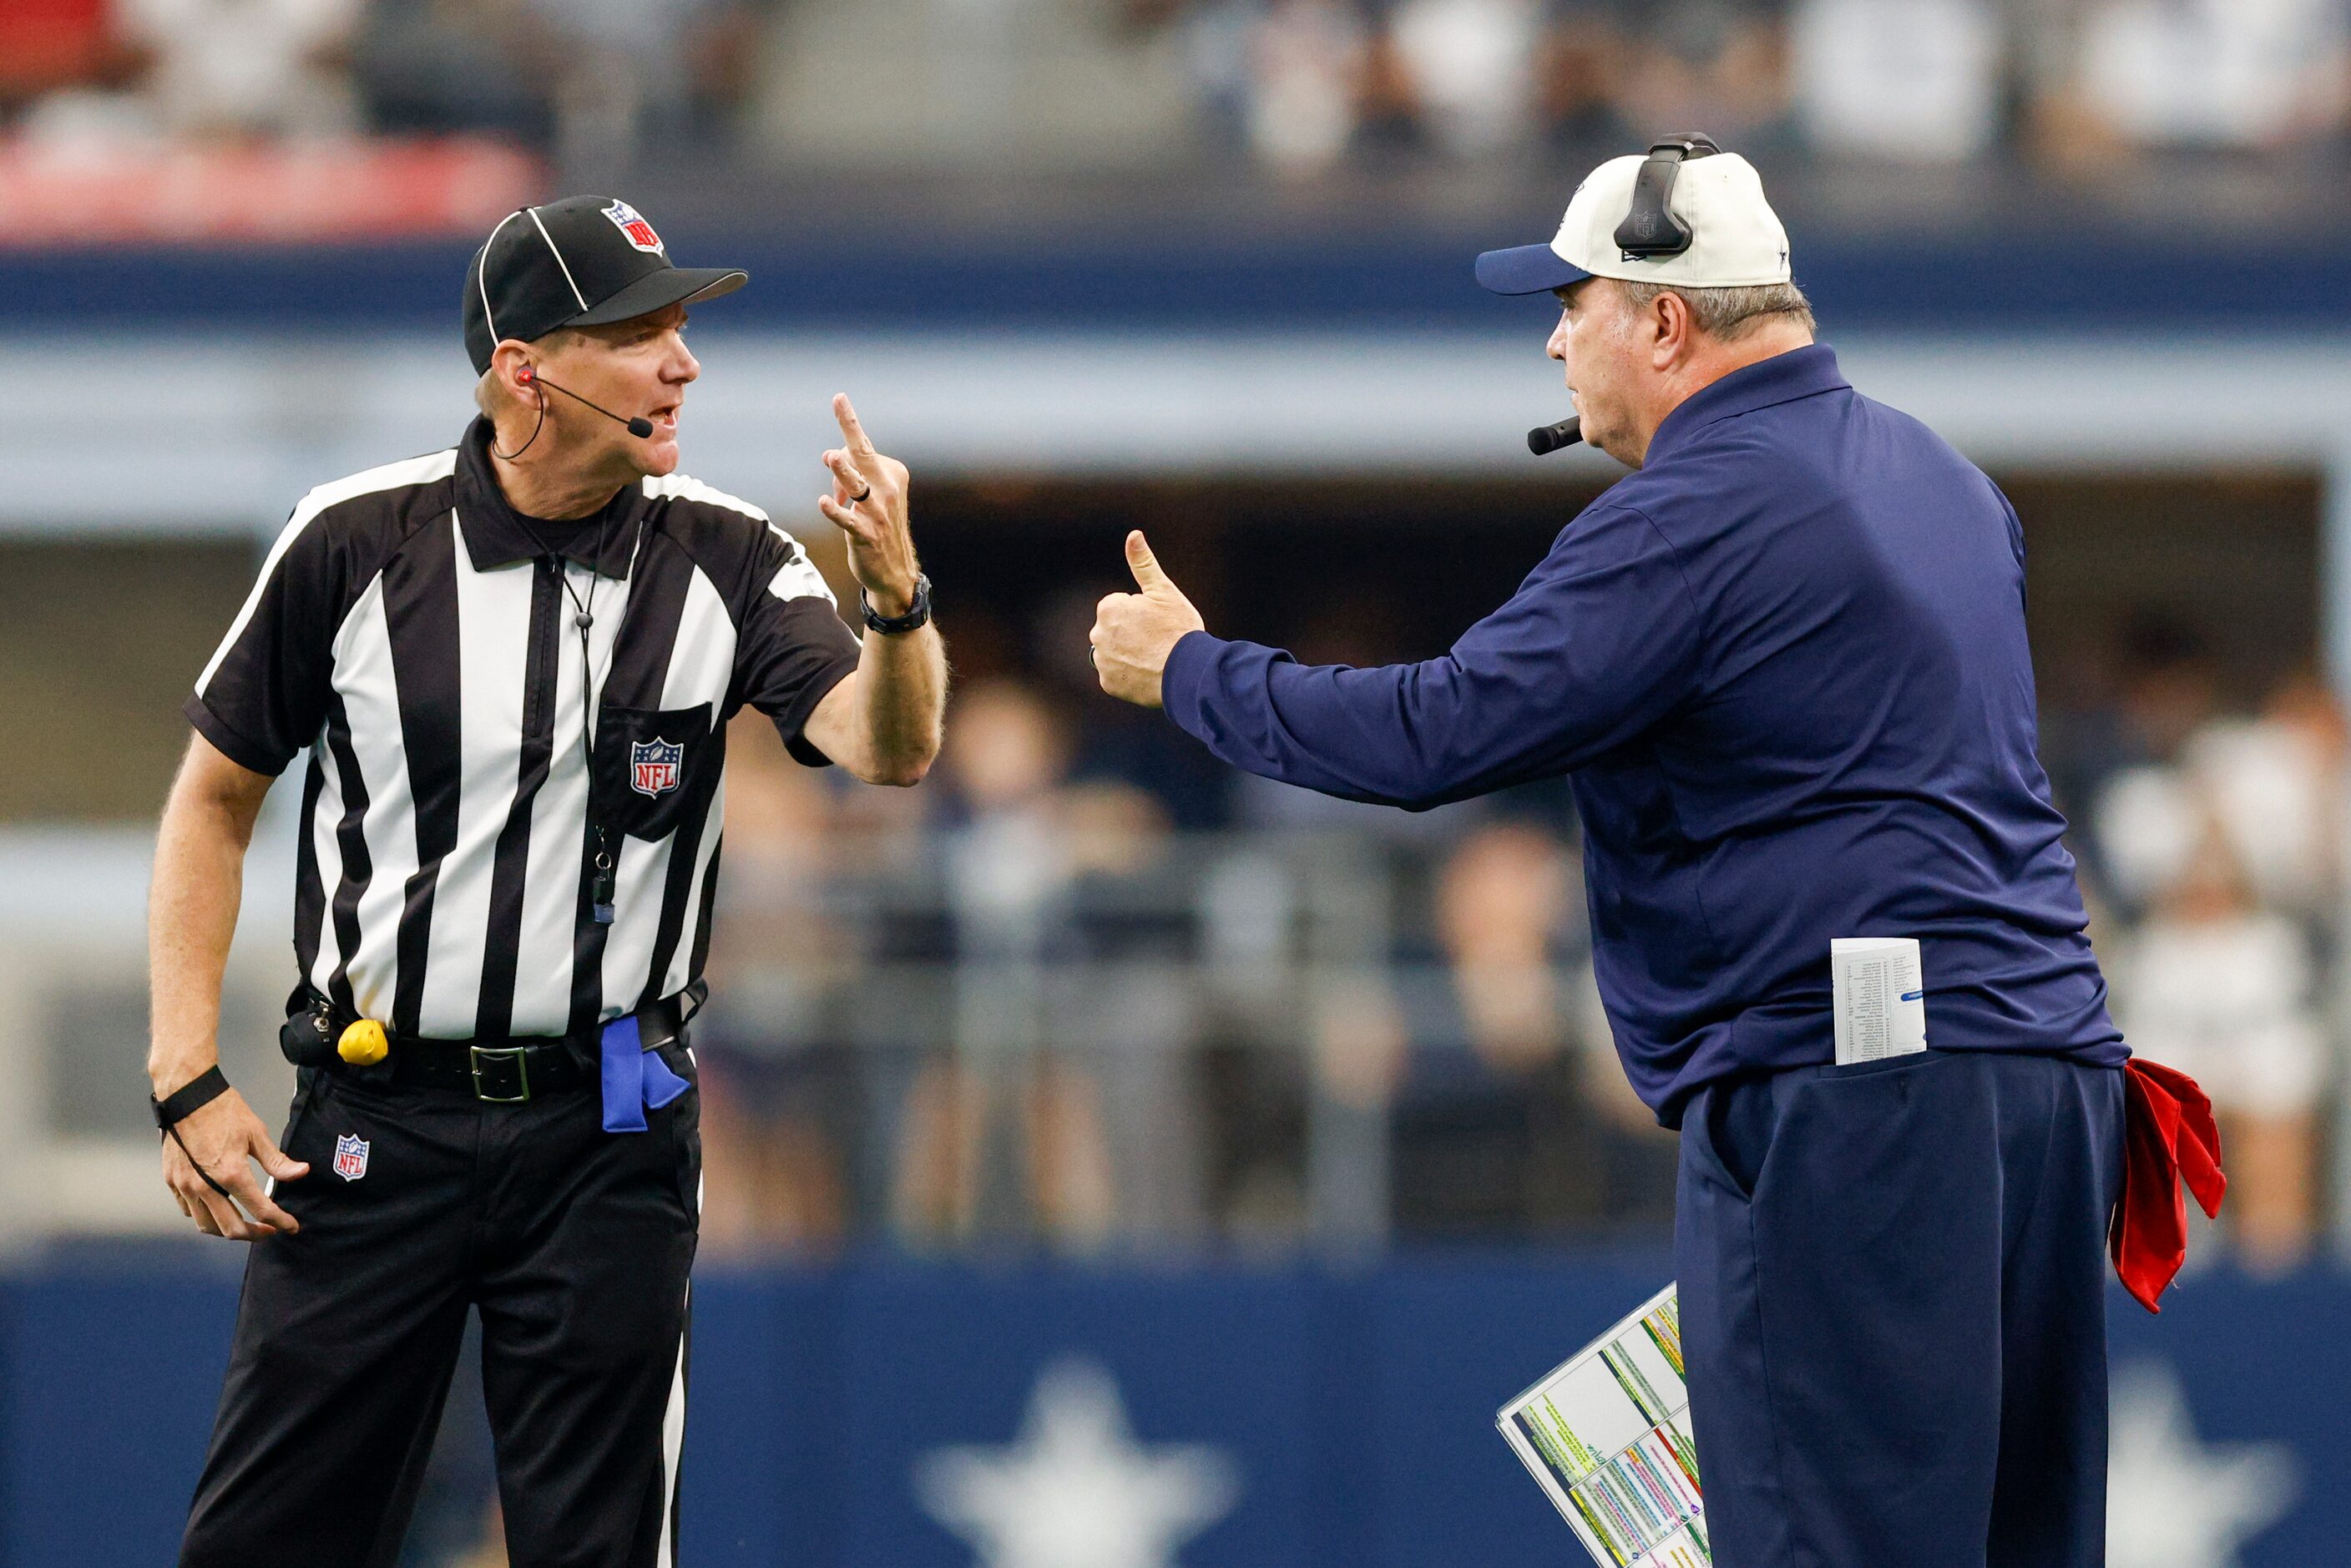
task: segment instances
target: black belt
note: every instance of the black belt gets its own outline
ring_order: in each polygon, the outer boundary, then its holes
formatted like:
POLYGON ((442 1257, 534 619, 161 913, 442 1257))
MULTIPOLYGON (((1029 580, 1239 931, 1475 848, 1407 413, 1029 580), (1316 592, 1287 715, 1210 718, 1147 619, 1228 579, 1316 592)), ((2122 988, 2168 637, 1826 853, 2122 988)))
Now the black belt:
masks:
MULTIPOLYGON (((343 1030, 357 1020, 314 993, 305 992, 281 1031, 281 1051, 295 1064, 409 1085, 468 1092, 484 1103, 514 1103, 600 1082, 601 1030, 585 1042, 564 1037, 501 1037, 452 1040, 391 1034, 387 1059, 373 1066, 357 1067, 342 1061, 336 1048, 343 1030)), ((648 1050, 677 1041, 707 993, 698 981, 681 993, 643 1005, 636 1011, 641 1042, 648 1050)))
POLYGON ((516 1038, 495 1043, 393 1036, 388 1059, 377 1068, 354 1069, 338 1061, 334 1066, 346 1072, 365 1073, 388 1070, 392 1081, 399 1084, 468 1092, 485 1103, 511 1103, 583 1086, 599 1076, 573 1050, 568 1040, 557 1038, 516 1038))

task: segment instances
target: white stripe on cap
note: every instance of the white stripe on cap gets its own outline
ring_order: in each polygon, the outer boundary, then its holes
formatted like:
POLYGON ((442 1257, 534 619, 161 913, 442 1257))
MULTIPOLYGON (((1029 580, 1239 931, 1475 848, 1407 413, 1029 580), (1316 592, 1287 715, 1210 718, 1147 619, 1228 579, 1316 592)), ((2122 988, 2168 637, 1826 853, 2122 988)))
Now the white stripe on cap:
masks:
POLYGON ((556 259, 582 312, 589 308, 588 303, 578 287, 559 248, 537 215, 536 207, 526 210, 556 259))
POLYGON ((496 329, 486 290, 486 267, 490 250, 498 234, 518 213, 510 213, 501 219, 486 240, 479 257, 476 270, 477 285, 494 347, 501 339, 496 329))

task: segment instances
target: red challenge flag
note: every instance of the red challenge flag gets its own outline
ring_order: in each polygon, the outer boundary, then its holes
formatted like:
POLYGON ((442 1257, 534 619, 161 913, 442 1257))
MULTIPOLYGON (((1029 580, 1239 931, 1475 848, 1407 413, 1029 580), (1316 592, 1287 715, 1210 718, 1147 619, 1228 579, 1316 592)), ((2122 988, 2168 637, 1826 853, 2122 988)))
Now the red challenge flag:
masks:
POLYGON ((2136 1058, 2126 1063, 2125 1169, 2122 1192, 2110 1229, 2109 1249, 2118 1277, 2132 1295, 2151 1312, 2160 1312, 2158 1298, 2171 1282, 2185 1260, 2187 1214, 2182 1185, 2209 1217, 2216 1218, 2228 1184, 2220 1166, 2220 1142, 2209 1099, 2193 1079, 2173 1069, 2136 1058))

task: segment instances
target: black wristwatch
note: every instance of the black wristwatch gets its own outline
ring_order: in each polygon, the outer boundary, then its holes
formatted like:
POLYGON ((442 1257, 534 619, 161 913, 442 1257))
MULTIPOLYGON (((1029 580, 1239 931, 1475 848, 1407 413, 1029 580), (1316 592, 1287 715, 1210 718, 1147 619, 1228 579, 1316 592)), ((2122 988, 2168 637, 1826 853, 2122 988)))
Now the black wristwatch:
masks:
POLYGON ((926 574, 918 574, 911 605, 907 612, 895 617, 884 617, 875 612, 861 589, 861 606, 865 625, 876 632, 885 635, 902 634, 916 630, 927 623, 931 616, 930 580, 926 574))

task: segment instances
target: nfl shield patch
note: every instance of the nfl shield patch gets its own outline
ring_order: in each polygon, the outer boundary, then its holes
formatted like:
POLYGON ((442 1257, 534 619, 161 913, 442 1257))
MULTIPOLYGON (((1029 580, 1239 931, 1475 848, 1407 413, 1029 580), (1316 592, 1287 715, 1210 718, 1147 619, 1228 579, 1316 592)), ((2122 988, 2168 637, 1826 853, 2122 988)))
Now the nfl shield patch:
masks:
POLYGON ((618 227, 632 246, 640 251, 657 254, 665 254, 663 242, 650 224, 625 202, 615 200, 611 205, 602 210, 605 216, 618 227))
POLYGON ((349 1183, 364 1177, 369 1165, 370 1143, 355 1134, 341 1134, 337 1139, 333 1166, 335 1174, 349 1183))
POLYGON ((675 789, 679 782, 683 745, 658 739, 632 744, 630 753, 631 786, 633 790, 649 797, 656 797, 675 789))

